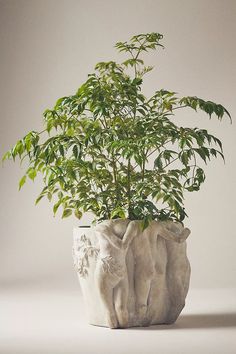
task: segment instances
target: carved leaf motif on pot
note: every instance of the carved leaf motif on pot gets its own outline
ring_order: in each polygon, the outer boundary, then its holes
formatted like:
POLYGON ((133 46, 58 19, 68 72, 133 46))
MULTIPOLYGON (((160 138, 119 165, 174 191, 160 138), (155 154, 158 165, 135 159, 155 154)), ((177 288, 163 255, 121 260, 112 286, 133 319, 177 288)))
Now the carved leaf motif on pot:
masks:
POLYGON ((97 259, 98 253, 99 253, 99 249, 93 246, 89 238, 84 234, 74 241, 72 252, 72 254, 74 263, 74 267, 81 277, 86 277, 88 274, 88 269, 90 265, 89 260, 89 258, 93 258, 97 259))

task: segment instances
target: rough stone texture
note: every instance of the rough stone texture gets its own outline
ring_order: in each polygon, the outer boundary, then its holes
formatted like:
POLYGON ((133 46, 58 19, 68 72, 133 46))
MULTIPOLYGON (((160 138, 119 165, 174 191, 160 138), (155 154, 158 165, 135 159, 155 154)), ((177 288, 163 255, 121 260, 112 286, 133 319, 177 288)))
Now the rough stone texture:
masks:
POLYGON ((78 274, 82 291, 88 310, 90 324, 115 328, 122 328, 136 326, 148 326, 154 324, 169 324, 175 322, 185 304, 185 299, 188 291, 190 275, 190 266, 186 253, 186 239, 190 233, 190 229, 184 228, 180 223, 153 221, 143 232, 139 221, 133 221, 117 219, 105 221, 93 228, 75 228, 73 251, 74 264, 78 274))

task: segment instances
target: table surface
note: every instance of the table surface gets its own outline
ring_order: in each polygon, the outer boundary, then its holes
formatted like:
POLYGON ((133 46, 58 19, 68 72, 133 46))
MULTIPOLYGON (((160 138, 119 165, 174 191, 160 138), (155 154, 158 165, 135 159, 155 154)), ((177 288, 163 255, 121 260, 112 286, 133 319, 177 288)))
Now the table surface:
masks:
POLYGON ((32 287, 28 286, 3 287, 0 292, 0 354, 7 354, 122 354, 163 354, 167 353, 182 354, 193 353, 236 354, 236 289, 193 289, 189 291, 185 307, 177 322, 173 325, 167 326, 154 326, 146 328, 135 328, 115 330, 88 325, 84 303, 79 291, 49 287, 32 287))

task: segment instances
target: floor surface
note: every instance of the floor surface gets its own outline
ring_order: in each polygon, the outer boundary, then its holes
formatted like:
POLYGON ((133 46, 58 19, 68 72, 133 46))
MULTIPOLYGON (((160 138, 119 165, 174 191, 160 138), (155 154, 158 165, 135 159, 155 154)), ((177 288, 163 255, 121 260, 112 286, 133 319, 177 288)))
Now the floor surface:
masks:
POLYGON ((236 354, 236 289, 190 290, 187 300, 186 306, 176 324, 169 326, 154 326, 147 328, 135 328, 123 330, 112 330, 88 325, 86 321, 86 314, 82 299, 78 290, 69 292, 56 290, 51 288, 42 290, 28 286, 21 288, 8 287, 1 288, 0 301, 0 354, 7 354, 133 354, 163 354, 167 353, 180 354, 206 354, 236 354))

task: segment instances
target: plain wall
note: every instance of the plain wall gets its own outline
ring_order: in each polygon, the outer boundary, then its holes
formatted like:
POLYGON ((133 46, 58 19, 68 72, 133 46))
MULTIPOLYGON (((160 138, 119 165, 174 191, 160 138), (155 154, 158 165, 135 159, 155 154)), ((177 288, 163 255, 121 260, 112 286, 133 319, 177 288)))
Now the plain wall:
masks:
MULTIPOLYGON (((227 117, 221 123, 214 117, 210 121, 204 113, 195 114, 190 109, 176 119, 179 124, 206 128, 223 141, 226 164, 219 160, 213 161, 206 167, 207 180, 199 193, 186 193, 185 203, 189 217, 185 223, 193 231, 188 241, 188 253, 192 268, 191 287, 236 287, 236 239, 234 222, 236 218, 236 168, 235 164, 236 148, 235 98, 236 82, 236 50, 235 46, 236 24, 236 0, 132 0, 106 1, 54 0, 10 0, 0 2, 0 109, 1 125, 0 149, 1 155, 30 130, 42 130, 42 111, 53 106, 57 98, 74 93, 99 60, 123 60, 125 56, 117 54, 113 46, 116 42, 129 39, 132 35, 149 32, 163 33, 165 49, 146 56, 147 63, 156 66, 155 71, 146 78, 145 91, 147 95, 160 88, 176 91, 181 95, 193 95, 221 103, 231 112, 234 122, 231 126, 227 117)), ((18 182, 24 171, 18 163, 6 162, 0 172, 1 223, 0 254, 0 279, 3 286, 11 286, 29 284, 77 288, 76 276, 73 270, 71 254, 72 228, 78 224, 76 218, 61 220, 59 216, 53 218, 52 207, 45 199, 36 208, 33 203, 42 186, 42 181, 29 182, 18 193, 18 182)), ((85 216, 81 223, 87 223, 90 216, 85 216)))

